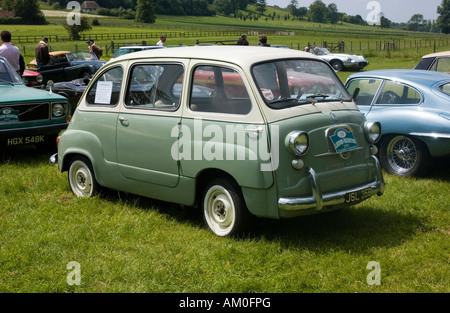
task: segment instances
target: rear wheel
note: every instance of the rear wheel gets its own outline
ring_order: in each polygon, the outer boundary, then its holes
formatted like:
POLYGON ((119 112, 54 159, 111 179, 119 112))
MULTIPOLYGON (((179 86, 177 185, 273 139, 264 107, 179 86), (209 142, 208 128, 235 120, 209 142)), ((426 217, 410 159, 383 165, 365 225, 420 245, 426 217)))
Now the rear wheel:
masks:
POLYGON ((204 190, 202 201, 203 215, 206 225, 217 235, 223 237, 237 235, 243 231, 247 225, 247 220, 250 214, 247 209, 242 193, 238 185, 233 180, 225 178, 218 178, 209 183, 204 190))
POLYGON ((394 135, 392 136, 383 137, 380 143, 380 161, 383 167, 388 173, 404 177, 411 176, 420 176, 426 173, 430 166, 430 156, 426 145, 414 138, 402 135, 394 135))
POLYGON ((82 156, 78 156, 73 158, 70 163, 69 167, 68 176, 69 184, 72 191, 77 197, 91 197, 97 194, 100 188, 95 178, 91 163, 87 158, 82 156))
POLYGON ((343 68, 343 63, 341 61, 337 60, 334 60, 330 62, 330 64, 335 71, 338 72, 342 70, 343 68))

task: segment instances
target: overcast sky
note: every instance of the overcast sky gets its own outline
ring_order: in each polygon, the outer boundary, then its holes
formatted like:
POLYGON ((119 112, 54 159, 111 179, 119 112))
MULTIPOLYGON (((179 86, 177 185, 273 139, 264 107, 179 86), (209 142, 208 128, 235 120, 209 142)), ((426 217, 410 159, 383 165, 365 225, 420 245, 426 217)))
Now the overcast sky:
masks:
MULTIPOLYGON (((415 14, 422 14, 426 20, 436 20, 439 15, 437 13, 437 7, 441 5, 443 0, 377 0, 380 6, 381 10, 385 17, 394 22, 406 22, 415 14)), ((374 10, 372 5, 368 10, 367 8, 368 4, 373 0, 321 0, 327 5, 331 3, 336 4, 339 12, 346 13, 350 15, 359 15, 366 20, 374 10)), ((286 8, 290 4, 291 0, 267 0, 267 5, 277 5, 282 8, 286 8)), ((299 7, 309 7, 315 0, 297 0, 299 4, 299 7)))

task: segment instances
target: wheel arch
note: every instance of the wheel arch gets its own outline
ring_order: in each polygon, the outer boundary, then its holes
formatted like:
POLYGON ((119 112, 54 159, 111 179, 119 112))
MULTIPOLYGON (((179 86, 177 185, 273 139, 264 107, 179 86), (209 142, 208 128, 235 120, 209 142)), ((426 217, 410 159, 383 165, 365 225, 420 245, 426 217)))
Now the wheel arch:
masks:
POLYGON ((197 206, 199 205, 199 201, 201 201, 202 195, 203 192, 207 184, 211 181, 216 178, 221 177, 227 178, 231 180, 242 190, 242 186, 240 186, 236 179, 230 174, 228 172, 215 168, 210 168, 204 170, 197 175, 196 180, 196 185, 195 202, 197 206))

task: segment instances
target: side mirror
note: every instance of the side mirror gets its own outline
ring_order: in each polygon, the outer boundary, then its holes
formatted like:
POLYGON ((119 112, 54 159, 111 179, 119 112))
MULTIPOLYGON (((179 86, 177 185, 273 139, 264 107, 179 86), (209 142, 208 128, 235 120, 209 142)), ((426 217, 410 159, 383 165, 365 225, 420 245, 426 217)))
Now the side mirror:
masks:
POLYGON ((358 88, 355 89, 353 94, 352 97, 355 102, 359 94, 360 90, 359 86, 358 88))
POLYGON ((51 80, 50 79, 47 83, 46 87, 46 91, 47 89, 51 95, 53 92, 52 93, 52 89, 54 86, 54 82, 51 80))

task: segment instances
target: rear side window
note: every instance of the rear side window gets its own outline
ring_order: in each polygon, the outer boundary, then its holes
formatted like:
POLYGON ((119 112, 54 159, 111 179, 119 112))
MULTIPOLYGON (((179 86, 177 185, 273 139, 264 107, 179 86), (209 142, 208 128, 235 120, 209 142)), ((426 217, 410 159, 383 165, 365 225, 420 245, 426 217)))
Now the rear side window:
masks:
POLYGON ((444 84, 438 87, 439 90, 446 94, 450 96, 450 83, 445 83, 447 84, 444 84))
POLYGON ((434 58, 422 58, 418 64, 414 69, 423 70, 429 70, 434 60, 434 58))
POLYGON ((440 72, 449 73, 450 73, 450 57, 446 57, 448 58, 442 58, 438 59, 437 64, 436 71, 440 72))
POLYGON ((123 77, 123 71, 122 67, 115 67, 103 73, 96 81, 92 86, 88 92, 86 98, 86 102, 88 105, 101 106, 116 106, 119 100, 123 77))
POLYGON ((128 82, 127 93, 125 99, 125 105, 129 108, 167 110, 175 110, 179 108, 182 90, 182 79, 184 72, 184 67, 179 64, 138 64, 131 68, 130 78, 128 82))
POLYGON ((386 82, 375 104, 390 104, 394 105, 413 104, 419 104, 421 101, 421 97, 419 92, 412 88, 402 84, 396 82, 390 81, 386 81, 386 82))
POLYGON ((190 102, 189 106, 192 111, 212 112, 218 113, 239 114, 244 115, 249 113, 251 109, 251 103, 250 98, 243 80, 240 74, 235 70, 223 67, 215 66, 199 66, 194 70, 193 82, 190 91, 190 102))

